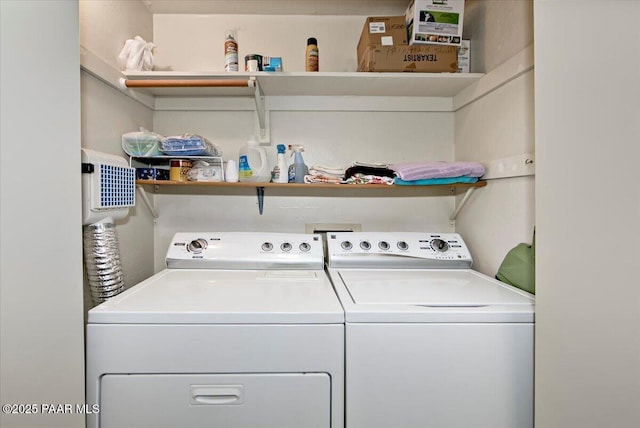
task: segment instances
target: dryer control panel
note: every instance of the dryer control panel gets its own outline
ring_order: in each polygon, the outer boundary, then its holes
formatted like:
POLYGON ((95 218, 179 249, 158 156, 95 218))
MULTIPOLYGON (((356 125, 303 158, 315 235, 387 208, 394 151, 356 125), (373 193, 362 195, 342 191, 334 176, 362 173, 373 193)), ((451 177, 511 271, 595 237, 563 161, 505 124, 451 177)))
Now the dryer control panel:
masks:
POLYGON ((470 268, 472 264, 472 258, 466 245, 459 234, 453 233, 390 232, 339 232, 341 233, 327 233, 328 261, 329 267, 362 268, 396 268, 400 269, 413 268, 470 268))
POLYGON ((320 234, 287 233, 232 232, 191 232, 174 234, 165 259, 168 268, 239 269, 323 269, 324 263, 323 242, 320 234))

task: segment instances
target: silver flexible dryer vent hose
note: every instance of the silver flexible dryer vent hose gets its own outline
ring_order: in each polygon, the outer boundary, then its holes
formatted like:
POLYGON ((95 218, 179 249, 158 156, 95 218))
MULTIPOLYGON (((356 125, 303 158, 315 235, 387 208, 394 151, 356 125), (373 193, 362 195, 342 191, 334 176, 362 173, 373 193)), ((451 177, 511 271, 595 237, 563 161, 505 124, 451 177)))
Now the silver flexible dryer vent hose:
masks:
POLYGON ((93 303, 97 305, 120 293, 124 290, 124 283, 120 260, 117 235, 115 225, 109 222, 102 222, 83 226, 83 236, 84 256, 86 267, 93 303))

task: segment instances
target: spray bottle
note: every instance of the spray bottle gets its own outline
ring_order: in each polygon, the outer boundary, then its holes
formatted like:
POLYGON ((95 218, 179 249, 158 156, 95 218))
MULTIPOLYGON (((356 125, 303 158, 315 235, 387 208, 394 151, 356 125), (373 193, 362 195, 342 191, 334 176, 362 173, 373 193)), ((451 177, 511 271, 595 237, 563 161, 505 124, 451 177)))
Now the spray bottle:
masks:
POLYGON ((308 168, 304 162, 302 155, 304 148, 302 145, 289 145, 289 150, 291 150, 294 157, 294 163, 289 166, 289 182, 304 183, 304 176, 308 174, 308 168))
POLYGON ((277 146, 277 163, 273 170, 272 177, 272 181, 276 183, 288 183, 288 171, 285 158, 285 147, 282 143, 277 146))

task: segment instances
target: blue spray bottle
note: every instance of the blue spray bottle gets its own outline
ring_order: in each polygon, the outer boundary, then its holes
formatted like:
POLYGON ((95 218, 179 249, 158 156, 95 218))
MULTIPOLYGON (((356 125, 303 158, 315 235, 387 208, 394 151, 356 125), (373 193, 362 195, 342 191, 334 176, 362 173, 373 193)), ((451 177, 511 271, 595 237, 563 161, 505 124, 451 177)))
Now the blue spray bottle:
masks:
POLYGON ((291 150, 294 157, 294 163, 289 166, 289 183, 304 183, 304 176, 308 174, 308 168, 304 162, 302 155, 303 150, 304 152, 304 147, 300 145, 289 145, 289 150, 291 150))

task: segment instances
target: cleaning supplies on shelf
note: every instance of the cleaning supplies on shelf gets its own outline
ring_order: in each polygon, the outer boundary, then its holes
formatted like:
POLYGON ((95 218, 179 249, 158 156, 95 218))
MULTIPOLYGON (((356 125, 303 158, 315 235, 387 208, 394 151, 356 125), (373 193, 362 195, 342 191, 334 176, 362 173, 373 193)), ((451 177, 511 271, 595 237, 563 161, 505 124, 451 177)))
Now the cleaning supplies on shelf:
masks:
POLYGON ((265 149, 261 147, 255 137, 252 137, 247 143, 240 148, 239 153, 238 177, 240 182, 269 182, 271 178, 267 163, 267 155, 265 149))
POLYGON ((304 178, 308 173, 308 168, 303 159, 302 154, 305 148, 301 145, 289 145, 289 150, 291 150, 294 157, 294 163, 290 165, 288 170, 289 176, 289 182, 304 183, 304 178))
POLYGON ((285 155, 285 147, 282 143, 277 146, 277 163, 273 170, 272 175, 272 181, 276 183, 287 183, 289 179, 288 174, 288 169, 286 164, 285 155))
POLYGON ((239 71, 238 60, 238 39, 236 30, 227 30, 225 33, 224 51, 225 57, 225 72, 235 72, 239 71))

